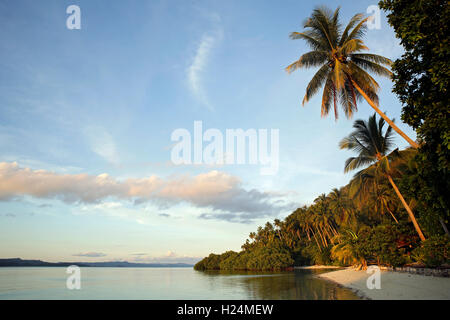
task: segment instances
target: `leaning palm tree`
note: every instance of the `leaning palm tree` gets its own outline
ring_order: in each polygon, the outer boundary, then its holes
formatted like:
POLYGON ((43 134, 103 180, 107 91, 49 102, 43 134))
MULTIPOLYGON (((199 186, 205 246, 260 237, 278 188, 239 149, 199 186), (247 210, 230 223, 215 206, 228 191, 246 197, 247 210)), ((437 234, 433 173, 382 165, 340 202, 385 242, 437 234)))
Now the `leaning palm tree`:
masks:
POLYGON ((327 7, 321 7, 314 10, 311 17, 304 24, 305 32, 291 32, 290 39, 304 39, 312 50, 304 54, 296 61, 285 69, 289 74, 299 68, 320 67, 306 88, 306 93, 303 101, 303 105, 311 99, 319 90, 323 86, 321 110, 321 115, 326 116, 333 105, 336 120, 338 116, 337 105, 339 101, 346 115, 349 119, 357 109, 357 101, 363 97, 368 103, 384 120, 414 148, 418 148, 418 144, 410 138, 393 123, 378 107, 378 95, 379 85, 369 72, 382 76, 391 77, 392 73, 384 66, 390 66, 393 61, 379 55, 360 52, 368 49, 362 39, 367 27, 366 22, 370 17, 364 18, 363 14, 355 14, 342 32, 339 20, 339 7, 333 14, 327 7))
POLYGON ((382 175, 386 177, 406 210, 421 240, 424 242, 425 238, 410 207, 403 197, 391 176, 390 159, 396 156, 398 157, 399 153, 395 152, 388 154, 393 145, 392 140, 392 127, 388 127, 383 135, 383 129, 385 122, 383 119, 379 119, 378 124, 376 118, 376 114, 372 115, 367 122, 362 120, 356 120, 353 126, 356 130, 340 142, 340 148, 352 150, 357 152, 358 156, 347 159, 345 166, 345 172, 368 165, 373 165, 368 168, 357 173, 357 177, 365 176, 368 169, 375 170, 375 175, 382 175))

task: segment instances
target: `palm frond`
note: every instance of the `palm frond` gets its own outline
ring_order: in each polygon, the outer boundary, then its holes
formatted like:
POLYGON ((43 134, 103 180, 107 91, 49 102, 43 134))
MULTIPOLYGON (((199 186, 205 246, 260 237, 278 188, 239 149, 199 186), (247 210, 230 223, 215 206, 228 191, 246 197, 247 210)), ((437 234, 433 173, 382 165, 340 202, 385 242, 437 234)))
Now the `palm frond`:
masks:
POLYGON ((381 118, 377 121, 375 112, 367 121, 361 120, 356 120, 353 125, 355 129, 350 135, 341 140, 339 145, 341 149, 351 150, 356 152, 358 156, 347 159, 344 170, 346 172, 359 168, 378 161, 377 165, 374 167, 376 171, 381 169, 380 173, 383 174, 389 170, 389 160, 387 155, 392 146, 392 129, 390 126, 383 132, 385 121, 381 118))
POLYGON ((353 57, 362 59, 366 60, 379 64, 390 66, 392 65, 392 61, 389 59, 385 57, 379 55, 366 53, 356 53, 352 55, 353 57))
POLYGON ((303 105, 321 88, 323 84, 326 80, 329 73, 329 66, 326 64, 320 68, 309 83, 307 87, 305 96, 302 103, 303 105))
POLYGON ((345 173, 367 165, 373 163, 374 159, 370 157, 352 157, 348 159, 347 159, 345 163, 344 170, 345 173))
POLYGON ((321 65, 325 63, 327 61, 328 57, 328 53, 325 51, 311 51, 309 52, 304 54, 296 61, 287 67, 286 66, 286 70, 289 74, 299 68, 303 67, 307 68, 321 65))
POLYGON ((360 39, 351 39, 353 40, 346 41, 343 46, 341 46, 339 50, 340 50, 341 54, 345 56, 349 55, 355 52, 358 52, 364 50, 368 50, 369 48, 363 44, 365 43, 360 39))
POLYGON ((312 14, 310 18, 305 22, 304 27, 306 28, 310 28, 312 32, 319 37, 327 40, 330 49, 334 49, 335 45, 334 46, 333 32, 331 29, 332 21, 331 23, 332 17, 331 11, 325 7, 320 7, 315 9, 314 9, 312 14))
POLYGON ((367 29, 367 25, 366 23, 370 17, 366 17, 358 23, 354 29, 353 29, 345 40, 344 43, 353 39, 358 39, 362 38, 365 34, 367 29))
POLYGON ((289 37, 293 40, 300 39, 305 40, 310 47, 314 50, 326 50, 328 49, 328 45, 326 41, 324 43, 323 39, 317 38, 314 35, 314 34, 307 30, 306 31, 302 33, 298 32, 292 32, 289 37))
POLYGON ((388 77, 392 77, 392 72, 388 69, 384 67, 377 63, 351 55, 351 60, 357 65, 363 69, 367 71, 370 71, 378 75, 388 77))
POLYGON ((322 97, 321 111, 321 115, 322 117, 326 116, 329 112, 331 100, 333 97, 333 92, 334 85, 332 79, 332 73, 329 73, 327 79, 325 83, 323 92, 322 97))
POLYGON ((339 42, 339 46, 342 46, 347 39, 348 35, 350 31, 355 25, 357 23, 363 19, 365 15, 361 14, 355 14, 350 20, 343 32, 341 38, 339 42))

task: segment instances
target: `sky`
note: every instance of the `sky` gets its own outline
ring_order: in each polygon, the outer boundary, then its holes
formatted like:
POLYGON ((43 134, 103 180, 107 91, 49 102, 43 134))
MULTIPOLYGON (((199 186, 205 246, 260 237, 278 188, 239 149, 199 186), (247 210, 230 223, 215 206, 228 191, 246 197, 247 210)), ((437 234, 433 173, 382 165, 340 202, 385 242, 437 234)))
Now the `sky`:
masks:
MULTIPOLYGON (((341 6, 341 19, 344 24, 356 13, 363 13, 377 1, 271 1, 267 0, 151 1, 55 1, 10 0, 0 2, 0 171, 0 258, 40 259, 47 261, 74 261, 195 262, 212 252, 239 250, 250 232, 274 218, 282 219, 298 207, 310 203, 319 195, 346 184, 353 175, 343 173, 344 162, 352 153, 338 149, 338 142, 350 133, 355 119, 367 119, 373 112, 366 102, 361 102, 354 119, 320 117, 320 94, 301 107, 305 89, 315 70, 306 69, 287 74, 283 69, 309 50, 304 42, 289 40, 289 32, 302 30, 302 23, 317 5, 326 5, 332 9, 341 6), (227 129, 279 130, 279 169, 272 175, 262 175, 259 164, 174 164, 171 152, 177 142, 171 138, 176 129, 185 129, 194 136, 194 121, 201 121, 204 131, 211 128, 225 135, 227 129), (65 11, 70 4, 80 6, 81 29, 69 29, 66 22, 71 15, 65 11)), ((371 52, 393 59, 400 57, 403 51, 382 11, 379 29, 368 30, 365 42, 371 52)), ((392 92, 392 81, 375 77, 380 85, 380 106, 408 136, 415 137, 414 131, 400 121, 401 104, 392 92)), ((400 138, 396 138, 397 147, 404 148, 408 144, 400 138)))

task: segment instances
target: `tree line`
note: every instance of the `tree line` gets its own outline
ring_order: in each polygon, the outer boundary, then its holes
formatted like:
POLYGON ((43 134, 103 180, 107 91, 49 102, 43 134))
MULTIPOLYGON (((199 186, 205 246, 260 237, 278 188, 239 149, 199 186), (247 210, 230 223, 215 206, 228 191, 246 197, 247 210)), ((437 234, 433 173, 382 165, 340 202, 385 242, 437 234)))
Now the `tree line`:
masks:
POLYGON ((322 89, 321 114, 325 117, 332 109, 337 119, 339 105, 349 119, 357 111, 358 103, 363 99, 377 112, 366 121, 358 120, 354 122, 354 131, 340 142, 340 148, 355 151, 355 156, 348 159, 343 167, 345 171, 359 170, 347 185, 317 197, 311 205, 299 208, 282 220, 277 219, 251 233, 239 252, 229 251, 219 255, 212 254, 195 265, 196 270, 216 269, 231 270, 278 270, 296 265, 323 264, 346 265, 356 264, 364 268, 370 263, 397 266, 412 263, 435 267, 450 263, 449 253, 450 247, 448 225, 450 218, 450 210, 448 193, 450 180, 449 174, 450 126, 447 89, 450 72, 448 66, 450 51, 448 39, 449 4, 443 0, 424 1, 418 0, 384 0, 378 5, 388 13, 387 18, 405 49, 405 54, 395 62, 381 56, 362 52, 368 49, 363 42, 367 19, 361 14, 354 15, 344 29, 340 23, 340 8, 333 11, 325 7, 316 8, 303 25, 304 32, 291 32, 290 38, 304 40, 312 49, 286 68, 289 73, 301 68, 319 67, 307 87, 303 103, 307 102, 322 89), (403 105, 402 120, 416 130, 418 141, 413 141, 380 109, 378 95, 379 85, 371 74, 389 77, 394 81, 394 90, 403 105), (411 145, 405 150, 393 149, 393 129, 411 145))

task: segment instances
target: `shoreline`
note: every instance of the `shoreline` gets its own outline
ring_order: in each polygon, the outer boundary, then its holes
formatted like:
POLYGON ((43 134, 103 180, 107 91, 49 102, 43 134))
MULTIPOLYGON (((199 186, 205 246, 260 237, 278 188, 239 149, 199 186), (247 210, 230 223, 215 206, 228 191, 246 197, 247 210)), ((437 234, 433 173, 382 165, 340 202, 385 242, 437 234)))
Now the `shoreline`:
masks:
POLYGON ((293 267, 294 271, 296 269, 344 269, 349 267, 332 266, 320 265, 314 265, 312 266, 295 266, 293 267))
POLYGON ((314 276, 335 283, 341 286, 350 289, 362 299, 373 300, 450 300, 450 278, 429 276, 399 272, 381 270, 380 276, 381 284, 381 289, 368 289, 366 282, 372 274, 362 270, 357 270, 350 268, 324 273, 314 276))

